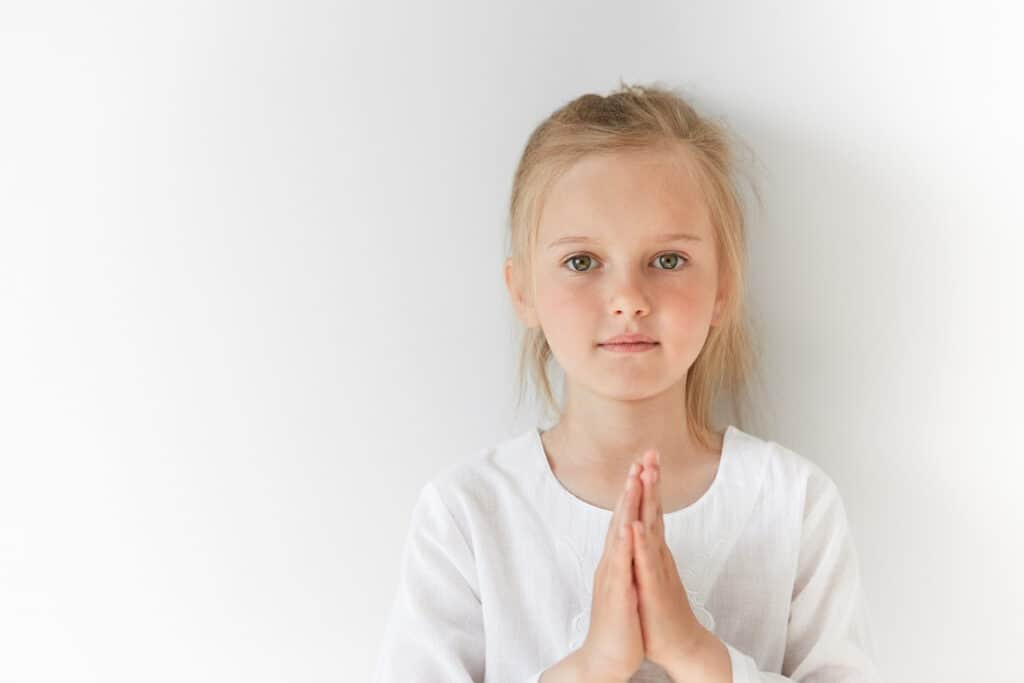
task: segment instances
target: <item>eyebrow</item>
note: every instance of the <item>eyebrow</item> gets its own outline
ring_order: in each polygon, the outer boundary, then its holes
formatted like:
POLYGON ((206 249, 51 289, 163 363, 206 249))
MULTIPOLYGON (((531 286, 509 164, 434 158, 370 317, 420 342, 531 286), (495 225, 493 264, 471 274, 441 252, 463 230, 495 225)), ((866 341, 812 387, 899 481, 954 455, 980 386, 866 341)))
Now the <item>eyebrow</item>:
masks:
MULTIPOLYGON (((655 240, 663 242, 674 241, 689 241, 698 242, 702 241, 700 237, 694 234, 688 233, 669 233, 655 236, 655 240)), ((548 244, 548 249, 559 245, 571 243, 586 243, 598 241, 585 236, 566 236, 555 240, 548 244)))

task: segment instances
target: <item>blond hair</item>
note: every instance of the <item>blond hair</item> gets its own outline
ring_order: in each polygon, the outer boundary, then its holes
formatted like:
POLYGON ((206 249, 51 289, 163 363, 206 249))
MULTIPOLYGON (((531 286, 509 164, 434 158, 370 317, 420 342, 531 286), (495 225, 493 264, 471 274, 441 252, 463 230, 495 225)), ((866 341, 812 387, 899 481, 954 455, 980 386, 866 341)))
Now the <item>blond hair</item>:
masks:
MULTIPOLYGON (((678 150, 693 173, 706 202, 713 228, 720 275, 724 276, 727 293, 718 325, 712 327, 703 348, 688 371, 685 387, 685 405, 689 433, 706 448, 712 447, 712 408, 723 393, 729 397, 738 427, 743 423, 742 399, 755 372, 757 355, 744 301, 746 267, 745 218, 735 178, 736 164, 732 138, 725 125, 701 116, 676 90, 658 85, 627 85, 620 80, 619 89, 605 96, 590 93, 577 97, 552 113, 534 129, 527 142, 514 176, 509 209, 508 255, 514 269, 525 275, 524 282, 532 282, 532 255, 545 198, 554 182, 584 155, 635 150, 678 150)), ((527 368, 546 405, 557 415, 560 411, 551 388, 547 367, 553 356, 544 333, 539 327, 523 329, 519 360, 519 396, 517 405, 522 402, 527 368)))

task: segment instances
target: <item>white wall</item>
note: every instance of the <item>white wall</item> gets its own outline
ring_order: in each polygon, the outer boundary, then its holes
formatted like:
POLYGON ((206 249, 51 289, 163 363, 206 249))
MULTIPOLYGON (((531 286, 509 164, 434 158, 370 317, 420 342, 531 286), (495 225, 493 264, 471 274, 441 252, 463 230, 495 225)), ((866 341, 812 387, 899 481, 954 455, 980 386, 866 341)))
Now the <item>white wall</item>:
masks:
POLYGON ((1022 247, 1019 10, 983 3, 694 3, 264 2, 3 3, 0 13, 0 681, 366 681, 397 581, 397 564, 415 493, 439 467, 531 425, 532 414, 513 414, 514 327, 500 272, 510 177, 528 132, 553 108, 584 91, 606 92, 622 79, 683 86, 706 112, 726 118, 758 154, 764 206, 751 223, 752 298, 764 335, 771 417, 757 431, 820 463, 840 485, 858 544, 882 668, 890 681, 1015 681, 1023 624, 1020 459, 1022 247))

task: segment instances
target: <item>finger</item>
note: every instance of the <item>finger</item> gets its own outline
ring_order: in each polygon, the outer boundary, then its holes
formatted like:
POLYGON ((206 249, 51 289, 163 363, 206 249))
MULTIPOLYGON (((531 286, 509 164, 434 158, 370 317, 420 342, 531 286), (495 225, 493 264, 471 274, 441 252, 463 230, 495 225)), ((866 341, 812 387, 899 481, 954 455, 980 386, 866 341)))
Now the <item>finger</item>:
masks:
MULTIPOLYGON (((618 585, 625 586, 633 582, 633 570, 632 566, 633 556, 633 532, 630 524, 618 524, 616 534, 619 541, 613 555, 613 569, 618 585)), ((632 487, 634 491, 638 489, 638 485, 634 483, 632 487)))
POLYGON ((643 478, 643 498, 641 506, 641 518, 647 531, 652 532, 656 530, 661 520, 660 479, 660 468, 657 463, 657 452, 652 449, 646 452, 643 457, 644 467, 643 478))
POLYGON ((649 535, 644 524, 641 520, 637 520, 632 523, 632 538, 634 546, 633 559, 637 586, 641 591, 650 586, 655 575, 653 571, 653 561, 649 535))
POLYGON ((642 484, 638 478, 639 466, 631 467, 627 479, 616 525, 620 532, 620 538, 628 535, 630 524, 638 517, 639 503, 642 490, 642 484))
POLYGON ((625 517, 624 512, 629 505, 636 505, 629 500, 636 497, 639 486, 639 482, 633 482, 629 479, 620 499, 609 525, 609 544, 605 550, 606 556, 611 555, 611 563, 616 574, 621 573, 621 556, 624 551, 624 546, 630 549, 629 540, 629 525, 623 521, 625 517))
MULTIPOLYGON (((629 482, 637 471, 638 467, 634 464, 630 469, 623 491, 621 492, 612 516, 606 536, 605 549, 609 548, 619 536, 619 527, 621 526, 623 515, 623 510, 627 500, 627 496, 629 492, 628 487, 629 482)), ((635 487, 639 490, 639 482, 635 487)))
POLYGON ((642 484, 639 478, 639 466, 631 469, 627 478, 626 489, 623 500, 621 521, 616 524, 618 539, 618 543, 614 555, 615 571, 622 582, 633 584, 633 569, 632 564, 635 545, 634 533, 632 527, 638 518, 639 506, 642 484))

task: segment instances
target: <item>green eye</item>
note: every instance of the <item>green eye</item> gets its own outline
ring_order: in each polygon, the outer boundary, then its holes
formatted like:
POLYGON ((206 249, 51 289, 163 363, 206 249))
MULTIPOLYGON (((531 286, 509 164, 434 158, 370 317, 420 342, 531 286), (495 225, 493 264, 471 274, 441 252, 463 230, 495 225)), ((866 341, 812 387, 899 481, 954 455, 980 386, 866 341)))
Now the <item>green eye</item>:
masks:
MULTIPOLYGON (((669 259, 674 257, 678 260, 683 258, 681 254, 675 253, 669 253, 659 256, 658 259, 670 258, 669 259)), ((677 270, 673 267, 669 267, 668 270, 677 270)))
MULTIPOLYGON (((678 267, 670 266, 662 269, 671 271, 676 270, 681 270, 683 266, 688 263, 688 259, 680 253, 670 252, 658 256, 655 260, 664 264, 663 259, 670 259, 669 263, 677 263, 681 261, 682 266, 678 267), (676 261, 672 261, 673 257, 676 261)), ((581 253, 569 256, 561 265, 565 266, 569 264, 574 264, 581 259, 588 261, 593 260, 590 255, 581 253)), ((580 270, 575 267, 568 267, 571 272, 582 274, 591 270, 590 268, 580 270)))
MULTIPOLYGON (((581 259, 590 259, 591 257, 589 255, 581 254, 579 255, 574 255, 569 257, 564 263, 572 263, 581 259)), ((587 272, 585 271, 580 271, 573 267, 569 268, 573 272, 587 272)))

